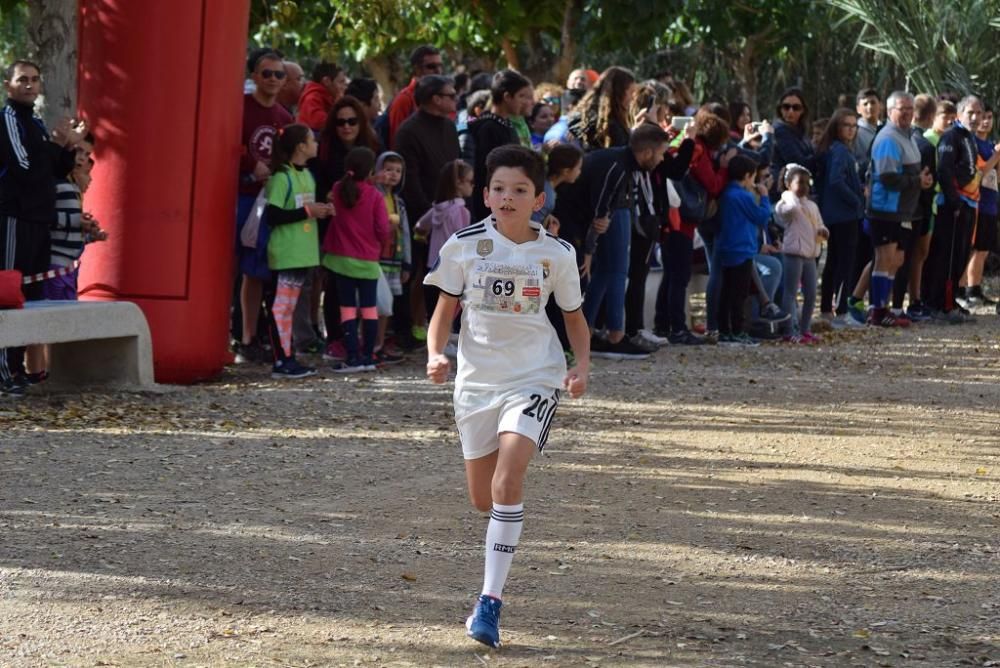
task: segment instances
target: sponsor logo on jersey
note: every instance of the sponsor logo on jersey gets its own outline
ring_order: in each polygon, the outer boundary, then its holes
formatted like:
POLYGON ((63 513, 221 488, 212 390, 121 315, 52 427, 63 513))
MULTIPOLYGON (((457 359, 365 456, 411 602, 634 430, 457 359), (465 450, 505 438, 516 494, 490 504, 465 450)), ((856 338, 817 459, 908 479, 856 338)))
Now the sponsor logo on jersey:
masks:
POLYGON ((482 239, 477 242, 476 251, 479 256, 485 258, 493 252, 494 244, 492 239, 482 239))
POLYGON ((494 543, 493 550, 495 551, 513 554, 516 550, 516 546, 505 545, 497 543, 494 543))
POLYGON ((548 259, 544 259, 541 263, 543 270, 543 278, 547 279, 550 274, 550 269, 551 261, 548 259))
POLYGON ((526 286, 522 288, 522 296, 527 297, 541 297, 541 288, 537 286, 526 286))

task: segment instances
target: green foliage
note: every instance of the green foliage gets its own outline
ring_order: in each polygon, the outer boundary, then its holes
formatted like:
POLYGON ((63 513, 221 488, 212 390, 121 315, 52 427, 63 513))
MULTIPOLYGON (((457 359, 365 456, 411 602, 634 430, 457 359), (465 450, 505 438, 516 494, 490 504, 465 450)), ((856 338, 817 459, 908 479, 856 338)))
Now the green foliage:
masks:
POLYGON ((28 38, 28 7, 26 2, 15 0, 0 0, 0 60, 5 66, 13 60, 31 56, 31 50, 28 38))
POLYGON ((1000 92, 996 69, 1000 62, 1000 54, 996 47, 1000 34, 1000 4, 995 0, 954 0, 939 3, 914 0, 828 0, 862 25, 857 42, 860 46, 890 57, 902 67, 915 88, 922 92, 952 90, 961 94, 978 93, 996 101, 1000 92))

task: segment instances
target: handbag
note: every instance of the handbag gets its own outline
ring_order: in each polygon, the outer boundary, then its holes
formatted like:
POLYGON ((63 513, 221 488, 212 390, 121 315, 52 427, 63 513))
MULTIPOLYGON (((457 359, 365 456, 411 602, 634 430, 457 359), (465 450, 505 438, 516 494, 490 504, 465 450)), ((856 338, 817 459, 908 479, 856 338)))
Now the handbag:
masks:
MULTIPOLYGON (((264 218, 268 201, 267 188, 263 187, 257 196, 240 234, 240 240, 243 247, 254 249, 262 246, 266 248, 268 231, 264 218), (264 239, 260 238, 262 231, 262 222, 264 239)), ((285 170, 285 175, 288 181, 288 192, 289 196, 286 200, 286 207, 292 194, 292 184, 290 175, 285 170)))
POLYGON ((689 173, 680 180, 674 180, 674 186, 680 198, 680 210, 682 221, 692 223, 700 223, 708 217, 708 194, 705 188, 689 173))
POLYGON ((21 272, 16 270, 2 270, 0 273, 0 309, 20 309, 24 307, 25 299, 22 289, 22 283, 23 281, 21 272))

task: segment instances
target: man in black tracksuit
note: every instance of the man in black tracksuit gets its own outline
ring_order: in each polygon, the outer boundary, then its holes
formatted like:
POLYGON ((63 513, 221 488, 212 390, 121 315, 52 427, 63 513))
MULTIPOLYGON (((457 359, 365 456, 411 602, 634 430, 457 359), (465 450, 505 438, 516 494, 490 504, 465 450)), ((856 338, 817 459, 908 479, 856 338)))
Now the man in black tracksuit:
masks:
MULTIPOLYGON (((48 271, 50 256, 50 227, 56 219, 56 181, 69 173, 74 164, 73 144, 79 139, 68 123, 61 124, 55 142, 50 136, 42 120, 34 115, 34 105, 42 87, 39 67, 27 61, 17 61, 3 72, 8 101, 0 113, 0 270, 17 270, 26 275, 48 271)), ((22 394, 26 383, 23 364, 24 348, 0 349, 0 394, 18 396, 22 394)), ((42 299, 41 282, 24 286, 25 297, 28 301, 42 299)))
POLYGON ((977 166, 978 150, 975 138, 970 129, 978 127, 983 111, 982 103, 977 97, 967 96, 958 105, 959 120, 942 136, 937 149, 937 180, 942 192, 938 196, 938 206, 928 263, 928 302, 936 319, 956 323, 964 322, 970 317, 955 304, 954 295, 968 260, 972 233, 975 225, 978 196, 977 166))

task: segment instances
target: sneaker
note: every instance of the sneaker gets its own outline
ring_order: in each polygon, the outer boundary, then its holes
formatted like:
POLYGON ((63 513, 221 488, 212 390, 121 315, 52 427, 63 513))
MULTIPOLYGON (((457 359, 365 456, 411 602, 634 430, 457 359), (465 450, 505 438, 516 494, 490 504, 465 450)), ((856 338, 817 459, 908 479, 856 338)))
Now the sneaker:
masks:
POLYGON ((865 327, 865 323, 857 320, 850 312, 836 316, 833 323, 834 329, 840 329, 861 328, 865 327))
POLYGON ((887 327, 891 327, 895 326, 895 318, 889 310, 883 307, 876 307, 871 310, 868 315, 867 324, 875 326, 887 327))
POLYGON ((994 306, 998 304, 998 302, 984 294, 981 284, 970 288, 972 296, 977 299, 979 304, 983 306, 994 306))
POLYGON ((717 340, 717 344, 721 346, 735 346, 740 345, 738 339, 734 335, 726 333, 719 333, 717 340))
POLYGON ((316 374, 316 369, 300 365, 293 357, 282 361, 276 362, 272 368, 271 377, 275 379, 296 379, 308 377, 316 374))
POLYGON ((649 352, 635 345, 628 339, 624 338, 617 343, 609 344, 610 348, 610 352, 617 355, 619 360, 639 360, 646 359, 650 356, 649 352))
POLYGON ((368 372, 373 372, 378 370, 378 367, 374 358, 375 357, 364 357, 360 363, 363 371, 368 372))
POLYGON ((699 322, 697 323, 693 323, 691 327, 691 331, 699 335, 703 335, 707 332, 705 324, 699 322))
POLYGON ((792 316, 785 312, 773 302, 769 302, 766 306, 761 309, 760 317, 767 320, 775 322, 783 322, 788 320, 792 316))
POLYGON ((35 373, 28 373, 25 375, 26 385, 36 385, 46 381, 49 377, 48 371, 43 371, 35 373))
POLYGON ((848 298, 848 314, 857 322, 863 324, 866 322, 866 315, 864 301, 852 296, 848 298))
POLYGON ((644 351, 650 353, 656 352, 660 347, 660 345, 650 340, 644 339, 641 335, 637 334, 628 338, 629 342, 636 348, 644 351))
POLYGON ((365 371, 365 366, 359 359, 353 362, 349 362, 344 360, 339 360, 332 363, 330 369, 335 373, 347 374, 352 373, 359 373, 365 371))
POLYGON ((930 309, 920 302, 914 302, 907 307, 906 312, 907 317, 913 322, 922 322, 930 319, 930 309))
POLYGON ((822 338, 818 336, 811 332, 807 332, 799 336, 803 343, 809 345, 816 345, 822 343, 822 338))
POLYGON ((707 345, 715 345, 719 343, 720 336, 718 330, 709 330, 704 333, 702 338, 703 342, 707 345))
POLYGON ((895 319, 894 326, 905 328, 912 325, 912 320, 901 310, 892 309, 890 312, 894 319, 895 319))
POLYGON ((950 324, 955 325, 964 323, 966 321, 957 308, 950 311, 944 311, 936 310, 931 313, 931 318, 933 322, 941 324, 950 324))
POLYGON ((595 334, 591 337, 590 352, 592 358, 612 359, 617 360, 621 359, 621 357, 611 351, 611 344, 605 339, 600 337, 595 334))
POLYGON ((234 353, 234 360, 236 364, 259 363, 266 362, 268 358, 258 342, 252 341, 251 343, 245 344, 238 342, 233 344, 232 349, 234 353))
POLYGON ((374 360, 377 366, 389 366, 398 364, 404 361, 404 356, 397 354, 395 354, 385 347, 374 352, 374 360))
POLYGON ((466 621, 467 635, 475 640, 492 648, 500 648, 499 625, 500 610, 502 605, 501 600, 485 595, 480 595, 473 613, 466 621))
POLYGON ((411 333, 413 338, 417 341, 421 343, 426 342, 427 335, 427 331, 426 327, 422 326, 414 325, 411 329, 411 333))
POLYGON ((336 340, 328 343, 323 354, 323 359, 327 361, 343 361, 347 359, 347 351, 342 341, 336 340))
POLYGON ((783 336, 781 340, 783 343, 794 344, 806 344, 807 342, 802 336, 795 334, 791 335, 787 335, 783 336))
POLYGON ((668 337, 660 335, 647 329, 642 329, 638 331, 638 336, 655 344, 658 346, 662 346, 668 344, 668 337))
POLYGON ((954 300, 960 307, 968 309, 973 307, 975 305, 970 297, 968 289, 964 287, 959 287, 956 292, 954 300))
POLYGON ((26 397, 26 386, 17 383, 12 380, 0 382, 0 397, 4 397, 12 399, 20 399, 26 397))
POLYGON ((672 334, 669 338, 669 343, 672 345, 703 345, 707 342, 702 338, 695 335, 690 330, 685 330, 672 334))
POLYGON ((744 332, 736 334, 733 337, 737 345, 749 347, 758 347, 761 342, 744 332))

